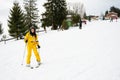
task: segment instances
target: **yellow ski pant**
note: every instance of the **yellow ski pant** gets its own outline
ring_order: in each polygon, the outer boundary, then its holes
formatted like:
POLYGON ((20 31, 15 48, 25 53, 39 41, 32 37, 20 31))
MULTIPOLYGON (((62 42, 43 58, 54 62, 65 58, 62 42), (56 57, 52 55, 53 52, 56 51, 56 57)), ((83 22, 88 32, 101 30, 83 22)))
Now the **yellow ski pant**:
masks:
POLYGON ((30 62, 31 58, 32 52, 32 49, 36 58, 36 61, 39 62, 41 61, 40 56, 37 50, 37 47, 35 46, 27 46, 28 51, 26 63, 29 64, 30 64, 31 60, 30 62))

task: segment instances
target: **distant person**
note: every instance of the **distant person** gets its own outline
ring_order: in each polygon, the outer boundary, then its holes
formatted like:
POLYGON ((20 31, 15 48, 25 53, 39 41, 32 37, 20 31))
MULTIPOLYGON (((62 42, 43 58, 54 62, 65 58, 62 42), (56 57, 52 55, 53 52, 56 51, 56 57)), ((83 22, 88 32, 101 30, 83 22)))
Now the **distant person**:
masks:
POLYGON ((34 54, 36 58, 36 60, 38 63, 39 66, 41 63, 40 55, 39 54, 37 48, 41 48, 40 47, 38 40, 38 37, 37 36, 35 27, 30 27, 30 31, 26 34, 24 39, 25 41, 26 44, 27 42, 27 50, 28 50, 26 62, 26 67, 32 67, 30 65, 31 61, 32 49, 34 53, 34 54))
POLYGON ((91 16, 88 17, 89 22, 91 22, 91 16))
POLYGON ((79 29, 82 29, 82 21, 80 17, 79 25, 79 29))
POLYGON ((113 22, 113 17, 111 17, 110 20, 110 22, 113 22))
POLYGON ((117 23, 117 21, 118 17, 116 16, 115 18, 117 23))
POLYGON ((103 16, 103 20, 105 20, 105 16, 103 16))

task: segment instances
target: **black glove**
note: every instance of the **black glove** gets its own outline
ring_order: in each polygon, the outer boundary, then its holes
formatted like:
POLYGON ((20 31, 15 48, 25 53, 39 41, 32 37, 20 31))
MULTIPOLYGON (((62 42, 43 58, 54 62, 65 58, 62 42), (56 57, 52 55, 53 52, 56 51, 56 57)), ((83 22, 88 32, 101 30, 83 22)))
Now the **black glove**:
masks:
POLYGON ((39 44, 38 46, 38 50, 40 48, 39 44))
POLYGON ((25 40, 26 44, 28 41, 29 40, 25 40))
POLYGON ((25 40, 26 44, 28 41, 29 40, 25 40))

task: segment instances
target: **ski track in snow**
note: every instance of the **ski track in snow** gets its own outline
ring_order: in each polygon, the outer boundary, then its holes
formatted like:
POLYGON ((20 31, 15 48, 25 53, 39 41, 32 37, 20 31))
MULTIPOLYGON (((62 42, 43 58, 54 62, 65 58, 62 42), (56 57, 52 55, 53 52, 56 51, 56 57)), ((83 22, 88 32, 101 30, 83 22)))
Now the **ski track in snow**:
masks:
MULTIPOLYGON (((0 71, 1 77, 0 75, 0 80, 120 80, 120 48, 120 20, 117 22, 101 21, 96 21, 88 22, 87 25, 83 25, 83 29, 81 30, 77 27, 64 31, 48 31, 46 35, 46 33, 39 33, 39 39, 41 47, 39 51, 42 59, 42 64, 39 68, 31 69, 25 67, 25 58, 24 61, 24 65, 22 66, 21 64, 25 47, 24 41, 23 40, 15 41, 8 41, 6 45, 2 44, 4 42, 0 43, 0 71)), ((35 56, 32 56, 31 61, 31 65, 35 67, 36 63, 35 56)))

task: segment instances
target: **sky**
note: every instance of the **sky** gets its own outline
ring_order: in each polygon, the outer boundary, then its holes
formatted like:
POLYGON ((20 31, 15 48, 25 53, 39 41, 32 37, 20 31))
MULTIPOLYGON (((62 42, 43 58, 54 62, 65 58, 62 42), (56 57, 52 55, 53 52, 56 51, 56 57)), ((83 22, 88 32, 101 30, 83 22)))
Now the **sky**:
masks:
MULTIPOLYGON (((106 10, 109 10, 110 7, 113 6, 120 8, 120 7, 119 3, 120 5, 120 0, 65 0, 68 2, 82 2, 84 4, 86 11, 87 15, 99 15, 105 13, 106 10)), ((14 0, 0 0, 0 22, 4 23, 3 24, 3 26, 7 26, 7 22, 10 10, 11 9, 13 5, 13 1, 16 1, 14 0)), ((43 6, 42 5, 47 1, 45 0, 38 0, 38 6, 40 13, 39 14, 43 13, 45 10, 43 6)), ((18 0, 20 4, 20 6, 23 6, 23 0, 18 0)))
POLYGON ((82 2, 84 5, 86 9, 86 12, 89 16, 90 14, 95 15, 100 15, 100 14, 105 12, 105 11, 110 9, 111 6, 114 6, 120 8, 120 0, 67 0, 67 2, 82 2))

